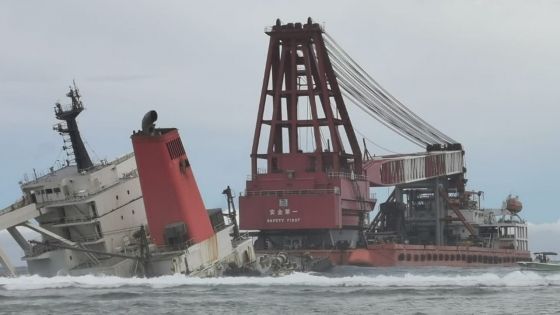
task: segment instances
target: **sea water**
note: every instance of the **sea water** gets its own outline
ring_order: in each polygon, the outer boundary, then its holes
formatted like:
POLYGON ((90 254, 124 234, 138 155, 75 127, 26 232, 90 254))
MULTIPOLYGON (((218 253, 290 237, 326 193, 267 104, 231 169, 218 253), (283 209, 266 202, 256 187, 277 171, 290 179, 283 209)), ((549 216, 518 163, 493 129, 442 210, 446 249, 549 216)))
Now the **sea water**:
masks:
POLYGON ((280 277, 234 277, 201 279, 177 275, 152 278, 124 278, 105 276, 60 276, 49 278, 34 276, 22 276, 15 278, 0 278, 0 314, 225 314, 444 314, 549 314, 560 313, 560 273, 524 271, 514 268, 447 268, 437 267, 404 269, 400 268, 378 268, 338 267, 327 273, 297 273, 280 277))

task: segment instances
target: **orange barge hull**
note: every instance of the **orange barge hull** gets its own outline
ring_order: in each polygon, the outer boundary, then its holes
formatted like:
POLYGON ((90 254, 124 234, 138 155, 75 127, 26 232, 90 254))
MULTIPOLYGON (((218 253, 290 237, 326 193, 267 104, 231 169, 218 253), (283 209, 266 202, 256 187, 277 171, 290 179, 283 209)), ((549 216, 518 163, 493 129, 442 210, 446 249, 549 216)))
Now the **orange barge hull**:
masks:
POLYGON ((382 244, 380 245, 372 245, 367 248, 340 250, 291 250, 285 251, 289 256, 299 257, 307 253, 315 257, 328 257, 334 265, 349 265, 371 267, 385 267, 400 266, 404 267, 423 266, 443 266, 458 267, 477 266, 500 265, 504 266, 513 265, 520 261, 531 261, 530 252, 507 249, 494 249, 477 247, 459 246, 410 245, 398 244, 382 244))

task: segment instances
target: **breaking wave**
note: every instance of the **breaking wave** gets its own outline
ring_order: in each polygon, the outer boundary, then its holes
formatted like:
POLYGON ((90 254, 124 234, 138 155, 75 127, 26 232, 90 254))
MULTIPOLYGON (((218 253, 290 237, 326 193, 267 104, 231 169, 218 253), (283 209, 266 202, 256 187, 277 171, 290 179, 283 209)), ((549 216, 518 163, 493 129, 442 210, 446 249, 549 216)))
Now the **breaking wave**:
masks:
POLYGON ((165 276, 153 278, 123 278, 111 276, 96 276, 92 275, 78 276, 58 276, 50 278, 35 276, 22 276, 15 278, 0 278, 0 287, 4 290, 28 290, 74 288, 101 289, 128 287, 148 287, 156 289, 189 286, 306 286, 331 287, 366 287, 381 288, 385 287, 406 288, 455 287, 528 287, 560 286, 560 274, 550 273, 539 273, 528 271, 512 271, 504 274, 484 273, 469 275, 422 275, 411 273, 407 273, 400 275, 360 275, 336 277, 304 273, 295 273, 280 277, 234 277, 212 278, 193 278, 180 275, 165 276))

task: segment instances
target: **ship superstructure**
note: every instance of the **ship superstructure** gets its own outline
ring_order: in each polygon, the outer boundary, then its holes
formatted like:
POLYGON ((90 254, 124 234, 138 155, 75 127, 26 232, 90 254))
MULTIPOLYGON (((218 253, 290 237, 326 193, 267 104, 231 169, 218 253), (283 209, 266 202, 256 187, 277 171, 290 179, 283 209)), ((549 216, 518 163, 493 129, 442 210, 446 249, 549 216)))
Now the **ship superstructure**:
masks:
MULTIPOLYGON (((464 188, 466 183, 463 146, 416 115, 385 90, 370 76, 316 23, 309 18, 307 23, 277 23, 265 31, 270 40, 251 156, 251 175, 244 195, 240 197, 240 224, 242 229, 258 231, 255 245, 259 252, 290 251, 296 257, 304 253, 330 257, 334 263, 369 265, 398 265, 398 257, 415 257, 407 248, 418 250, 424 246, 432 246, 429 252, 439 258, 439 250, 465 251, 457 256, 453 254, 454 265, 468 256, 468 251, 475 248, 493 252, 482 255, 481 260, 491 263, 508 263, 529 258, 525 221, 497 220, 494 211, 480 209, 476 195, 464 188), (412 142, 427 149, 420 153, 372 156, 364 145, 362 153, 346 108, 346 101, 355 104, 372 117, 412 142), (378 213, 370 220, 370 216, 377 202, 370 190, 376 187, 392 187, 393 191, 388 200, 380 204, 378 213), (380 246, 387 249, 398 245, 399 250, 379 251, 380 246), (382 257, 395 257, 383 262, 382 257)), ((444 253, 440 264, 447 264, 444 253)), ((422 261, 427 263, 426 252, 422 261)))
MULTIPOLYGON (((116 273, 122 262, 111 256, 94 254, 93 252, 104 253, 115 253, 120 252, 134 241, 133 234, 142 226, 147 224, 134 156, 130 153, 110 162, 103 161, 94 166, 81 138, 76 119, 77 115, 84 109, 78 89, 74 85, 66 95, 72 100, 70 105, 55 104, 55 117, 63 121, 54 127, 64 138, 64 148, 69 158, 57 168, 52 168, 44 174, 34 173, 32 179, 28 178, 21 183, 22 199, 0 211, 0 229, 7 229, 23 250, 30 273, 46 276, 51 276, 95 268, 101 272, 103 268, 112 273, 116 273), (16 226, 22 226, 33 230, 41 235, 41 240, 32 242, 27 241, 18 230, 16 226), (67 247, 47 246, 44 241, 67 247)), ((5 265, 11 265, 5 256, 5 265)), ((125 266, 131 262, 124 261, 125 266)))

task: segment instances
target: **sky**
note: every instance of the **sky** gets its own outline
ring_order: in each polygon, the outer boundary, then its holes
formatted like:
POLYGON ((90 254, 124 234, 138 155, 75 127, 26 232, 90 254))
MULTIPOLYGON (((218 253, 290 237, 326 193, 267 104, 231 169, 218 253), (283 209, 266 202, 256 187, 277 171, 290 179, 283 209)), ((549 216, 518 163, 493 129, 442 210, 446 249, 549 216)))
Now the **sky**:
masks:
MULTIPOLYGON (((239 193, 250 170, 249 157, 268 43, 264 28, 279 18, 284 22, 305 22, 308 16, 325 26, 326 31, 365 69, 383 86, 413 111, 464 146, 470 188, 485 191, 484 206, 499 207, 508 194, 519 195, 525 206, 521 215, 531 223, 535 232, 560 229, 555 186, 560 170, 556 163, 560 148, 556 138, 560 133, 558 103, 560 99, 560 39, 560 2, 546 1, 302 1, 7 1, 0 2, 0 108, 3 112, 0 133, 2 175, 0 181, 0 208, 16 200, 20 195, 18 182, 25 175, 46 170, 61 158, 62 138, 51 129, 54 124, 53 106, 56 101, 64 101, 68 86, 75 78, 87 109, 79 118, 81 132, 93 159, 111 159, 132 151, 129 135, 138 128, 145 112, 155 108, 159 113, 159 127, 178 127, 208 208, 227 206, 221 192, 227 184, 239 193)), ((395 135, 358 109, 348 105, 354 128, 382 147, 401 153, 423 150, 395 135)), ((531 237, 535 247, 545 244, 546 231, 541 241, 531 237)), ((371 145, 369 150, 376 154, 388 153, 371 145)))

